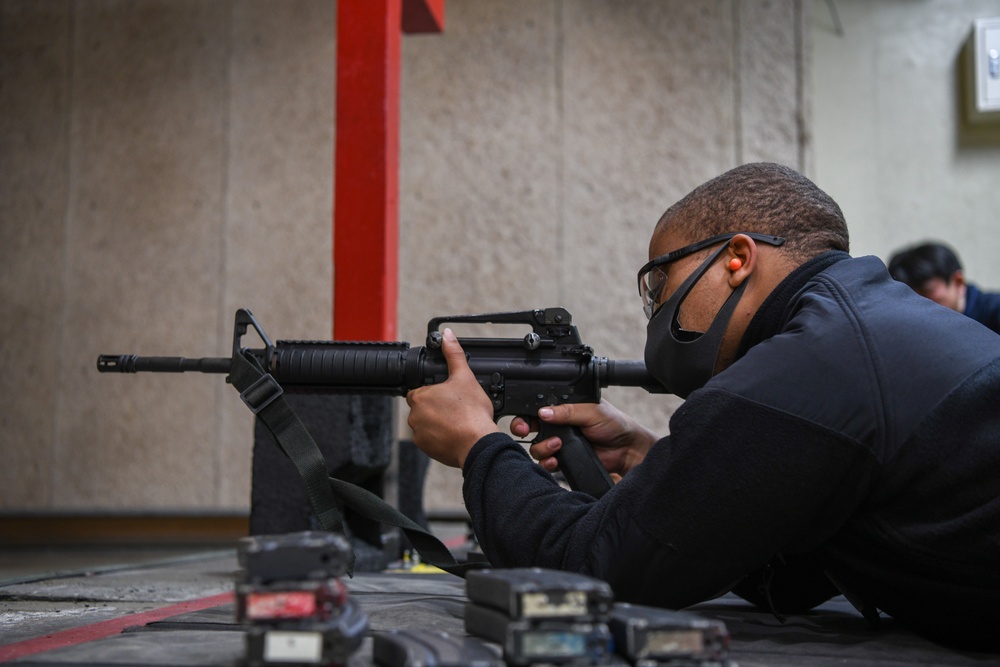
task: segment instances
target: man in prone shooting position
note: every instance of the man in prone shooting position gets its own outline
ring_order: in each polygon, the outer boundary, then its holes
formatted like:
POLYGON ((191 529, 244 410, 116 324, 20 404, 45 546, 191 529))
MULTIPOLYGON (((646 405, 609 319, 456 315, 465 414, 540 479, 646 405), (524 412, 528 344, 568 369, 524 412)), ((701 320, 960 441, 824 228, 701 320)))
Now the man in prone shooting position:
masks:
MULTIPOLYGON (((531 457, 493 422, 493 409, 450 330, 443 334, 450 379, 408 392, 409 420, 416 444, 434 459, 464 471, 464 499, 483 550, 495 567, 538 566, 581 572, 609 581, 619 600, 679 609, 731 591, 778 614, 802 612, 842 592, 874 624, 882 611, 932 639, 961 647, 1000 651, 995 622, 1000 604, 1000 498, 995 490, 1000 474, 1000 337, 958 313, 940 308, 891 278, 879 258, 849 256, 847 227, 839 206, 810 181, 787 167, 763 163, 740 166, 700 186, 668 210, 656 224, 638 281, 648 322, 645 358, 648 371, 671 392, 687 399, 670 419, 670 435, 661 439, 609 404, 567 404, 539 410, 539 421, 580 427, 618 483, 599 499, 562 489, 550 475, 561 441, 553 437, 531 445, 531 457)), ((532 429, 525 419, 515 419, 510 430, 522 437, 532 429)))

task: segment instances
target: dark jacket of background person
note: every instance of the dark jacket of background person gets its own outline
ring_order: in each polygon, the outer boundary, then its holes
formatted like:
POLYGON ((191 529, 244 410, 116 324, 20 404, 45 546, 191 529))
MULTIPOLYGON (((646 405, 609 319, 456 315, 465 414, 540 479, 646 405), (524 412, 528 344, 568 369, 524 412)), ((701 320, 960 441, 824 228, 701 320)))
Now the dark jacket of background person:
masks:
POLYGON ((991 293, 983 292, 971 283, 966 285, 966 300, 964 314, 969 317, 985 325, 994 331, 1000 334, 1000 293, 991 293))

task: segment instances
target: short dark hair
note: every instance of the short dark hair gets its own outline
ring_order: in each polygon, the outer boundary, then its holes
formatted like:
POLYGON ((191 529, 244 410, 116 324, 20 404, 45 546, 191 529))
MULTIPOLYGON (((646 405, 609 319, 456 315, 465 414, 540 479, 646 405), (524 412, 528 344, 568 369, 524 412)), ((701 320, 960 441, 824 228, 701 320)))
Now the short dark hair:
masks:
POLYGON ((955 272, 963 269, 957 254, 950 248, 941 242, 924 242, 896 252, 892 257, 888 265, 888 269, 893 278, 908 285, 912 288, 919 289, 933 278, 940 278, 949 284, 955 272))
POLYGON ((804 260, 829 250, 849 251, 849 235, 844 215, 835 201, 807 178, 789 167, 773 163, 750 163, 735 168, 701 185, 668 209, 657 224, 657 231, 666 224, 692 241, 728 232, 755 232, 784 237, 786 242, 782 249, 798 259, 804 260))

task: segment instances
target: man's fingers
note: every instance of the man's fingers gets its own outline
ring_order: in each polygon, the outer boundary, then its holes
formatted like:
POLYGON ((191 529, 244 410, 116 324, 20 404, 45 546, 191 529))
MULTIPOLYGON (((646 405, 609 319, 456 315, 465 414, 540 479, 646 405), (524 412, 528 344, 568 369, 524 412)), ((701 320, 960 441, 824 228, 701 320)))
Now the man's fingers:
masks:
POLYGON ((538 425, 534 421, 519 416, 512 419, 510 426, 510 431, 515 435, 519 437, 525 437, 531 433, 538 431, 538 425))
POLYGON ((581 425, 589 421, 589 416, 586 412, 586 408, 592 408, 592 404, 580 404, 567 403, 563 404, 545 407, 539 409, 538 414, 539 419, 545 422, 555 424, 568 424, 581 425))
POLYGON ((539 462, 553 456, 561 447, 562 443, 560 438, 556 437, 552 437, 541 441, 531 444, 529 448, 529 454, 539 462))
POLYGON ((445 328, 443 332, 442 345, 442 351, 448 367, 450 377, 456 374, 469 370, 468 362, 463 349, 453 331, 449 328, 445 328))

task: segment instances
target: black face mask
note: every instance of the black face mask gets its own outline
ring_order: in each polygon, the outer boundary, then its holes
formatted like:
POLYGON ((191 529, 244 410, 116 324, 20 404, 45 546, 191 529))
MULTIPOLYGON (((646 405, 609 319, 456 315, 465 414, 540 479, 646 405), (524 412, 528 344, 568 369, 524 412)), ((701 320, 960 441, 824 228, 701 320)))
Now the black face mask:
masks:
POLYGON ((645 348, 645 362, 648 370, 668 391, 684 399, 692 392, 704 386, 713 375, 718 355, 727 326, 748 283, 748 276, 725 302, 706 332, 701 333, 682 330, 677 320, 680 306, 697 281, 701 278, 711 265, 727 248, 729 244, 725 244, 697 268, 653 315, 647 326, 647 340, 645 348))

